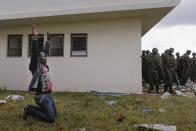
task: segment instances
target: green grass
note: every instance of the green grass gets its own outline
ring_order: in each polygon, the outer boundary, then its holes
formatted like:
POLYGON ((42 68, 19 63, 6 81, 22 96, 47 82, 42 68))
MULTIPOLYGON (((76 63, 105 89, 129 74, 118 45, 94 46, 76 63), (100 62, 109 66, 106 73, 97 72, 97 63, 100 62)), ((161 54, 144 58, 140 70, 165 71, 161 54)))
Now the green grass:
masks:
POLYGON ((29 94, 25 92, 7 91, 0 91, 0 99, 2 99, 10 94, 18 94, 23 96, 26 98, 22 101, 9 101, 5 104, 0 106, 0 131, 4 130, 23 131, 21 130, 34 131, 44 130, 48 131, 61 130, 76 131, 80 128, 86 128, 87 131, 132 131, 136 130, 133 124, 140 124, 144 123, 149 124, 163 124, 176 125, 178 131, 196 131, 196 99, 187 97, 179 97, 173 96, 168 99, 164 100, 157 96, 134 95, 119 97, 105 97, 101 98, 97 96, 92 93, 54 93, 53 97, 57 107, 58 113, 57 118, 55 123, 51 124, 43 123, 29 116, 26 121, 23 120, 21 115, 23 111, 23 106, 26 104, 34 104, 33 94, 29 94), (105 102, 109 100, 118 100, 118 105, 110 107, 105 102), (154 112, 143 113, 141 110, 144 108, 149 108, 154 110, 154 112), (126 117, 122 122, 116 122, 120 114, 126 117), (167 112, 160 113, 158 110, 163 107, 167 112))

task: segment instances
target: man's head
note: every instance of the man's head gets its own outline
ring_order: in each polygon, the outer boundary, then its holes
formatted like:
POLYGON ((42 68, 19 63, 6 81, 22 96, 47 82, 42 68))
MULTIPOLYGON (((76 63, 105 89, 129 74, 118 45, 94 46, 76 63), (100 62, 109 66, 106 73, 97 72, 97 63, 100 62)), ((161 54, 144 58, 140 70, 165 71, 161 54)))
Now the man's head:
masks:
POLYGON ((169 51, 170 55, 171 54, 174 52, 174 48, 170 48, 169 51))
POLYGON ((47 62, 47 58, 44 52, 40 52, 40 62, 45 65, 47 62))
POLYGON ((163 52, 166 54, 169 54, 169 49, 167 49, 163 52))
POLYGON ((36 24, 33 24, 32 29, 32 35, 34 36, 38 36, 39 33, 37 28, 36 24))
POLYGON ((179 57, 180 55, 179 51, 178 53, 177 51, 176 56, 179 57))
POLYGON ((196 55, 195 51, 194 53, 193 51, 192 56, 195 57, 196 55))
POLYGON ((187 50, 186 53, 186 54, 190 55, 191 54, 191 50, 187 50))
POLYGON ((158 53, 158 49, 157 48, 153 48, 152 51, 153 54, 157 54, 158 53))
POLYGON ((150 53, 150 51, 148 50, 146 50, 146 54, 149 55, 150 53))
POLYGON ((150 53, 150 51, 148 50, 146 50, 146 54, 149 55, 150 53))

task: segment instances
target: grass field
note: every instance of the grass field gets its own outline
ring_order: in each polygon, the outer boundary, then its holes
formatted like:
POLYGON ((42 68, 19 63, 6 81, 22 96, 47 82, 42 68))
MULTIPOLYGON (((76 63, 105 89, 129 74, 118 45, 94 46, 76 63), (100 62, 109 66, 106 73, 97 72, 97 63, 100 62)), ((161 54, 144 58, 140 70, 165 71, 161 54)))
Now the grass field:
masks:
POLYGON ((23 131, 21 130, 34 131, 44 130, 48 131, 61 130, 76 131, 82 128, 86 128, 86 131, 132 131, 136 130, 133 124, 140 124, 144 123, 149 124, 163 124, 176 125, 178 131, 196 131, 196 99, 187 97, 179 97, 173 96, 168 99, 163 100, 158 96, 132 95, 128 96, 116 97, 99 97, 92 93, 54 93, 53 97, 57 107, 58 113, 56 122, 52 124, 43 123, 29 116, 26 121, 23 120, 21 115, 23 111, 23 106, 26 104, 34 104, 33 98, 34 96, 33 94, 29 94, 25 92, 7 91, 0 91, 0 99, 2 99, 10 94, 18 94, 23 96, 26 98, 22 101, 7 101, 7 103, 3 105, 0 105, 0 131, 4 130, 23 131), (108 106, 106 102, 110 100, 114 100, 118 101, 118 104, 113 106, 108 106), (141 110, 145 108, 149 108, 155 110, 152 112, 142 112, 141 110), (125 116, 125 119, 121 122, 116 121, 120 116, 125 116), (160 107, 166 110, 166 112, 159 112, 160 107))

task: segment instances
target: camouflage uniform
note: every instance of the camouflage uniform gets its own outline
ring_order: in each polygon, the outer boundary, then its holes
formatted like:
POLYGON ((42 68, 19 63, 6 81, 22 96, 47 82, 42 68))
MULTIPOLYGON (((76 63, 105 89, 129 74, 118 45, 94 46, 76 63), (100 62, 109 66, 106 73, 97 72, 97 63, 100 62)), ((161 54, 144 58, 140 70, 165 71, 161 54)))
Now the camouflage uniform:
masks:
POLYGON ((182 76, 181 85, 185 85, 187 81, 190 76, 190 72, 191 68, 190 63, 190 57, 189 56, 191 52, 192 51, 188 50, 187 51, 182 57, 182 76))
POLYGON ((146 51, 143 50, 142 53, 142 57, 141 55, 142 59, 142 81, 143 83, 147 82, 147 68, 146 70, 147 62, 147 58, 146 51))
POLYGON ((177 67, 176 71, 179 81, 183 80, 182 79, 182 57, 181 59, 180 55, 178 51, 176 54, 176 61, 177 67))
POLYGON ((175 49, 171 48, 168 50, 163 54, 162 55, 161 59, 162 58, 164 73, 165 73, 164 84, 165 82, 165 87, 164 92, 169 91, 171 94, 172 92, 172 86, 174 81, 178 86, 179 84, 179 83, 176 71, 177 66, 175 58, 173 54, 172 54, 174 50, 175 49))
POLYGON ((155 85, 157 93, 159 93, 159 80, 160 82, 159 76, 162 70, 162 64, 160 56, 158 53, 158 49, 157 48, 153 48, 152 52, 149 56, 148 67, 148 74, 150 87, 150 91, 152 91, 154 87, 154 85, 155 85))
POLYGON ((196 81, 196 56, 195 58, 196 54, 196 53, 192 53, 193 57, 192 59, 191 57, 191 77, 190 77, 193 82, 196 81))

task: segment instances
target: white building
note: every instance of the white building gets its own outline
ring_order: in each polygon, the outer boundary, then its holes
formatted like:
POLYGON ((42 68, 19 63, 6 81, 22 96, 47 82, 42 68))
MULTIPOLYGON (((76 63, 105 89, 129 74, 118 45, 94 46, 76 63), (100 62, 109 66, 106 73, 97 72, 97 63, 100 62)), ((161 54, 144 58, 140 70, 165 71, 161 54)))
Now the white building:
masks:
POLYGON ((27 90, 30 81, 32 77, 28 68, 30 60, 29 55, 31 27, 33 23, 37 23, 40 33, 40 46, 47 40, 47 32, 52 33, 52 41, 48 63, 50 67, 50 74, 54 84, 54 90, 59 91, 92 91, 90 90, 109 92, 126 92, 141 93, 142 89, 141 60, 140 56, 141 52, 141 37, 147 32, 175 7, 179 4, 179 0, 57 0, 1 0, 0 9, 0 87, 6 86, 10 90, 27 90))

